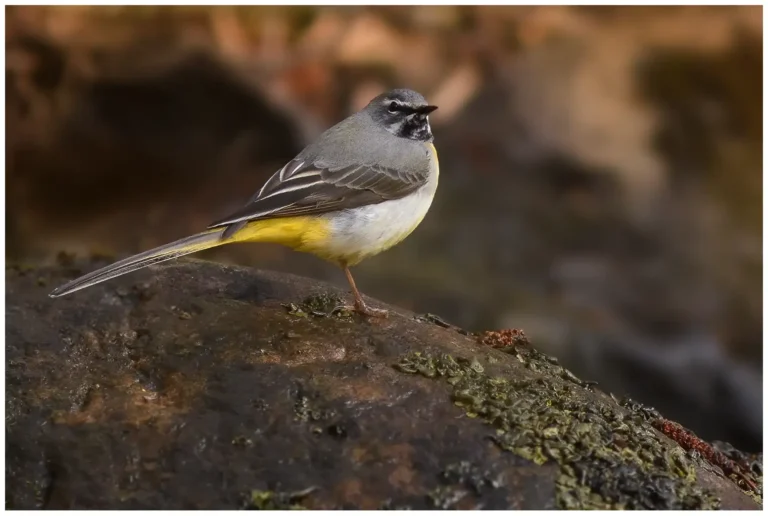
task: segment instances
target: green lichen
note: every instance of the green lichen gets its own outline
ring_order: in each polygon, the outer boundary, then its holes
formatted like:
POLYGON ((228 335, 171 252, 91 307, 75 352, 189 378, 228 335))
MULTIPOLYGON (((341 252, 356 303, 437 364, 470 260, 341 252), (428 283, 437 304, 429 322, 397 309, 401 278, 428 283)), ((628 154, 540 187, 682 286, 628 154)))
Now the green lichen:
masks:
POLYGON ((245 505, 245 509, 260 510, 301 510, 307 508, 298 502, 316 490, 316 487, 311 487, 300 491, 292 492, 281 492, 254 490, 250 493, 250 496, 245 505))
POLYGON ((584 381, 580 379, 567 369, 561 366, 556 358, 550 356, 540 352, 529 345, 515 345, 503 349, 504 352, 516 357, 519 362, 532 371, 553 377, 558 377, 584 388, 590 388, 596 384, 596 382, 584 381))
POLYGON ((337 414, 331 409, 322 409, 314 406, 309 397, 302 395, 298 397, 294 406, 294 412, 297 420, 305 422, 314 421, 322 421, 333 417, 337 414))
POLYGON ((253 446, 253 440, 243 435, 239 435, 234 437, 231 441, 232 445, 245 448, 249 448, 253 446))
POLYGON ((446 381, 452 388, 451 399, 470 417, 477 417, 496 429, 495 441, 499 447, 538 464, 554 462, 559 465, 556 495, 556 504, 563 509, 615 509, 619 508, 654 509, 706 509, 719 507, 719 500, 707 491, 695 485, 695 469, 684 451, 661 440, 649 425, 630 417, 615 404, 598 401, 594 395, 583 390, 590 385, 566 373, 554 360, 539 353, 509 350, 532 372, 545 373, 510 379, 491 376, 480 367, 478 359, 466 360, 446 354, 434 355, 415 352, 402 357, 396 367, 400 371, 446 381))
POLYGON ((282 305, 288 312, 288 314, 297 317, 302 317, 306 318, 310 315, 299 305, 294 303, 288 303, 282 305))
POLYGON ((333 294, 322 293, 320 294, 315 294, 307 297, 302 303, 304 308, 311 313, 317 312, 319 313, 328 314, 337 308, 344 305, 344 301, 340 296, 333 294))
POLYGON ((300 317, 307 317, 311 316, 318 317, 334 317, 343 319, 351 317, 352 311, 347 308, 342 298, 335 294, 322 293, 310 295, 299 304, 291 303, 281 305, 288 310, 289 315, 300 317))
POLYGON ((645 422, 649 422, 662 417, 660 413, 656 409, 644 405, 628 397, 620 399, 616 398, 612 393, 611 396, 617 404, 625 408, 645 422))

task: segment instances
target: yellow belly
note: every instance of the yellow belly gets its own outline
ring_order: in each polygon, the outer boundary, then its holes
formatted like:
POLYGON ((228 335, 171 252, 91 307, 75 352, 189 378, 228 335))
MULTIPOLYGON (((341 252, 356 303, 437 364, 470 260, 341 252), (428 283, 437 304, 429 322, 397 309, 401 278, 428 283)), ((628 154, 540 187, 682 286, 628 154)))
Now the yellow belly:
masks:
POLYGON ((322 247, 329 237, 330 231, 330 222, 324 218, 316 216, 299 216, 297 217, 290 217, 261 220, 251 222, 233 236, 230 242, 260 242, 281 244, 298 251, 310 252, 318 247, 322 247))

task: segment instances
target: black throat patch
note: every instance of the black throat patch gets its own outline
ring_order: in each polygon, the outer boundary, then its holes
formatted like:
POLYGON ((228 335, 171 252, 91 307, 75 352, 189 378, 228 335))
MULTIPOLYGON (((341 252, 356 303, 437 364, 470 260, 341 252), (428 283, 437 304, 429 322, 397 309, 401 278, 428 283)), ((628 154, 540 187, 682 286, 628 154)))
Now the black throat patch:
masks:
POLYGON ((433 137, 429 123, 426 115, 418 114, 414 114, 407 117, 400 126, 397 132, 397 136, 418 141, 431 142, 433 137))

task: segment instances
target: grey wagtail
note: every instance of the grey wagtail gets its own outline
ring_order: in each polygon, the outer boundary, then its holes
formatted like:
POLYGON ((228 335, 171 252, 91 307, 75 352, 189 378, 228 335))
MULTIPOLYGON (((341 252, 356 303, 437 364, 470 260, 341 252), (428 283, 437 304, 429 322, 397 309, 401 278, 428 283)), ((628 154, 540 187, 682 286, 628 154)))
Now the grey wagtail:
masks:
POLYGON ((213 247, 236 242, 267 242, 278 243, 298 251, 310 253, 340 266, 344 271, 355 298, 354 309, 364 315, 386 317, 387 311, 367 307, 348 268, 401 242, 419 225, 430 207, 438 185, 439 167, 428 115, 438 107, 428 104, 422 94, 406 89, 396 89, 375 97, 366 107, 327 130, 270 178, 242 209, 211 225, 205 231, 125 259, 76 279, 54 290, 50 297, 62 296, 135 270, 213 247))

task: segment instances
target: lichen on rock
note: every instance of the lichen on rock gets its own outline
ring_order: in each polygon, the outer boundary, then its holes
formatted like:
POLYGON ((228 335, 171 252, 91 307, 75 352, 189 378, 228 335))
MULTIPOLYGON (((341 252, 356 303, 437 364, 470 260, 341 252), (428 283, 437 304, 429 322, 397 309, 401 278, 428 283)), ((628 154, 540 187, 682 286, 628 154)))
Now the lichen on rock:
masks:
POLYGON ((348 306, 344 303, 344 299, 336 293, 316 293, 305 298, 300 304, 292 303, 283 304, 290 315, 301 317, 313 316, 318 317, 326 317, 349 318, 352 314, 348 306))
MULTIPOLYGON (((447 381, 452 386, 451 399, 470 417, 480 418, 495 429, 494 441, 501 448, 538 464, 554 462, 559 465, 556 499, 557 506, 564 509, 711 509, 719 508, 719 500, 714 494, 696 485, 696 477, 693 465, 681 448, 667 444, 658 437, 651 427, 631 421, 623 410, 608 403, 595 403, 581 395, 574 395, 576 389, 585 390, 565 379, 564 375, 551 376, 535 375, 512 379, 489 375, 479 364, 478 357, 463 359, 449 355, 414 352, 403 356, 396 366, 399 371, 447 381)), ((547 371, 553 366, 551 362, 527 356, 531 371, 547 371)))
POLYGON ((245 509, 266 510, 301 510, 307 508, 301 504, 301 500, 317 489, 314 486, 301 491, 293 492, 282 492, 254 490, 250 493, 250 497, 245 504, 245 509))

